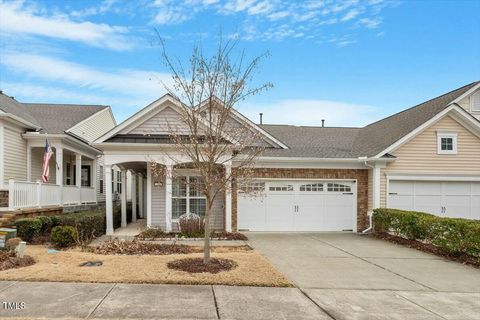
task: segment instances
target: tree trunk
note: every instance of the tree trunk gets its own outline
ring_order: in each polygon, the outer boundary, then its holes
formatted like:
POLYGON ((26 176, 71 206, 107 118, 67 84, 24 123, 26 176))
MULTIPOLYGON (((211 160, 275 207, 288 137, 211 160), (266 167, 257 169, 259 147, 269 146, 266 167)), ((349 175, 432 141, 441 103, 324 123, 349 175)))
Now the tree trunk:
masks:
POLYGON ((211 209, 211 205, 209 197, 207 197, 206 202, 206 209, 205 218, 204 223, 205 221, 204 232, 204 256, 203 260, 204 264, 206 264, 210 263, 210 223, 211 209))

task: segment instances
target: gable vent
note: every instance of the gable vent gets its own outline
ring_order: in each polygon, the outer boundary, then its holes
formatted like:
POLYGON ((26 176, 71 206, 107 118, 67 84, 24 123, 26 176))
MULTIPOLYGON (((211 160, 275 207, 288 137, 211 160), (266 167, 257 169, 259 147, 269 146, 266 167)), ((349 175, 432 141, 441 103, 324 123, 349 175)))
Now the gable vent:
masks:
POLYGON ((472 112, 480 112, 480 91, 478 91, 472 95, 470 99, 470 108, 472 112))

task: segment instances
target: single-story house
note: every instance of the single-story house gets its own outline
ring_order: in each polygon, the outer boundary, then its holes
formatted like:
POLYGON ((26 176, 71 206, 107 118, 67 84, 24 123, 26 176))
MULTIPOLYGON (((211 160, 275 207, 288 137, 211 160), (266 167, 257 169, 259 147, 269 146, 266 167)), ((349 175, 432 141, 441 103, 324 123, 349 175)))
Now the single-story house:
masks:
MULTIPOLYGON (((257 132, 266 148, 256 163, 253 187, 261 194, 255 197, 246 196, 239 190, 228 192, 217 198, 214 208, 214 228, 227 230, 276 231, 334 231, 349 230, 359 232, 369 227, 368 213, 375 207, 388 207, 429 212, 439 215, 480 219, 480 95, 480 81, 467 85, 361 128, 317 127, 255 124, 238 112, 232 113, 232 120, 257 132)), ((168 124, 179 123, 179 102, 167 94, 144 108, 93 141, 92 146, 103 152, 106 173, 115 165, 142 176, 138 199, 145 199, 146 222, 149 227, 158 227, 168 231, 174 230, 179 216, 187 211, 202 214, 205 209, 205 197, 195 192, 189 192, 185 182, 196 178, 195 171, 184 169, 175 170, 176 176, 171 177, 173 169, 190 160, 176 150, 169 136, 168 124), (151 162, 164 166, 165 175, 157 176, 152 174, 151 162)), ((107 234, 113 233, 112 203, 113 195, 111 175, 106 175, 107 234)), ((236 162, 225 164, 225 173, 235 169, 236 162)), ((122 207, 127 200, 122 197, 122 207)))

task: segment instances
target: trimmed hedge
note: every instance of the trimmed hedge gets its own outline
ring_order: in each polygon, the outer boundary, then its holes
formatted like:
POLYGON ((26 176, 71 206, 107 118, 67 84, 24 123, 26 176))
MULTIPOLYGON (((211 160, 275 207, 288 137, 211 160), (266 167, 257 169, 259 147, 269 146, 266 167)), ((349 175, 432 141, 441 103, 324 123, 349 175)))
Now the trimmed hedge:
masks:
POLYGON ((426 213, 393 209, 381 208, 374 210, 373 219, 375 232, 385 232, 392 233, 398 236, 413 240, 417 240, 433 244, 451 254, 466 254, 480 258, 480 221, 455 218, 440 217, 426 213))
MULTIPOLYGON (((14 225, 17 229, 17 236, 28 242, 31 242, 33 238, 40 236, 50 236, 52 229, 58 226, 70 226, 76 229, 79 242, 84 244, 90 242, 93 237, 97 237, 105 234, 106 228, 105 209, 97 209, 99 210, 77 212, 56 216, 41 216, 19 219, 14 222, 14 225)), ((121 223, 121 213, 120 209, 117 205, 114 209, 114 228, 119 227, 121 223)))

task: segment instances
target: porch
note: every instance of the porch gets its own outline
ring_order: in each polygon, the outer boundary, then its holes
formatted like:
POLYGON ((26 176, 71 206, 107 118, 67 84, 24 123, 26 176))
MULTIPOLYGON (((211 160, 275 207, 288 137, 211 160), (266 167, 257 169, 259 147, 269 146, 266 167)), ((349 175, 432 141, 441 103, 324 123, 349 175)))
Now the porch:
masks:
POLYGON ((27 141, 26 164, 26 177, 13 177, 6 181, 3 189, 8 195, 8 201, 1 210, 15 210, 29 208, 40 208, 56 206, 72 206, 97 203, 97 182, 98 171, 97 159, 102 155, 100 151, 87 145, 74 138, 64 135, 51 135, 47 137, 53 152, 49 165, 50 174, 48 183, 42 182, 44 152, 46 136, 38 133, 28 133, 23 135, 27 141))
MULTIPOLYGON (((132 207, 135 208, 138 202, 140 217, 145 217, 146 227, 155 227, 170 232, 178 230, 178 216, 188 212, 198 214, 202 216, 205 212, 206 200, 204 196, 192 187, 199 177, 195 170, 183 167, 189 160, 178 155, 163 156, 151 154, 147 156, 143 154, 110 154, 106 151, 105 158, 105 169, 108 173, 114 165, 121 168, 122 172, 130 171, 132 175, 132 195, 132 207)), ((213 228, 228 231, 232 231, 232 217, 231 192, 222 192, 217 197, 213 204, 212 224, 213 228)), ((113 226, 113 206, 112 177, 106 174, 106 207, 107 235, 116 235, 113 226)), ((121 194, 122 227, 126 227, 126 213, 127 194, 121 194)), ((226 176, 230 176, 231 164, 223 164, 220 161, 219 165, 223 167, 226 176)), ((123 180, 126 175, 122 174, 123 180)))

